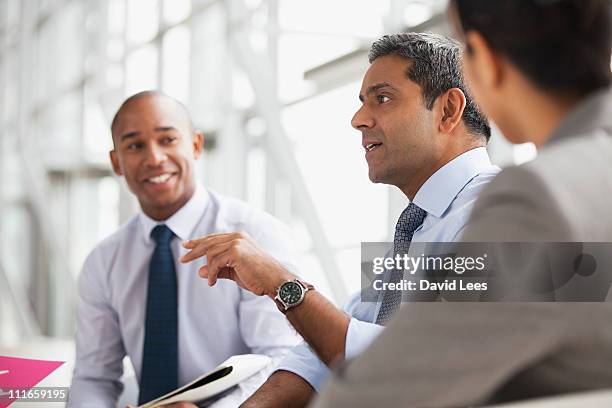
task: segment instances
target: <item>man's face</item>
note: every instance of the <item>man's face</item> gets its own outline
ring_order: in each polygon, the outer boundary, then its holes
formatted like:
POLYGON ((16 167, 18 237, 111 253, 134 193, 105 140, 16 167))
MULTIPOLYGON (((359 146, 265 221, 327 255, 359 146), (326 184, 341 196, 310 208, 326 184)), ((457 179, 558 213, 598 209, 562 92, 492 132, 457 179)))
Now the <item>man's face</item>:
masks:
POLYGON ((116 174, 124 176, 130 189, 137 197, 144 212, 153 218, 159 220, 168 218, 184 205, 191 197, 195 189, 194 162, 201 153, 203 141, 202 134, 193 133, 188 115, 181 106, 171 99, 163 96, 145 96, 131 102, 122 110, 112 131, 115 148, 110 154, 113 167, 116 174))
POLYGON ((397 186, 403 190, 407 185, 414 184, 416 179, 425 174, 436 158, 435 154, 434 119, 432 111, 427 109, 423 100, 420 87, 405 76, 411 61, 395 55, 387 55, 376 59, 371 65, 364 77, 359 97, 363 104, 355 114, 350 124, 362 133, 362 143, 369 169, 369 177, 372 182, 389 184, 397 186))

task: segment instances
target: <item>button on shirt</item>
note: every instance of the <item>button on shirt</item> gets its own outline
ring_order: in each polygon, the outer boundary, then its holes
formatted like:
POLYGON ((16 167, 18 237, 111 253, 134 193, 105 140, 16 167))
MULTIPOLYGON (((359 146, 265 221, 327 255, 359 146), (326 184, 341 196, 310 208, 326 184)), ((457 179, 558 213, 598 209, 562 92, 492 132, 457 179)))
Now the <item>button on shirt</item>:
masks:
MULTIPOLYGON (((412 239, 413 242, 454 242, 459 238, 464 229, 475 201, 482 188, 496 176, 500 168, 491 164, 486 148, 482 147, 467 151, 449 162, 432 175, 420 188, 412 202, 427 212, 424 222, 415 232, 412 239)), ((351 316, 346 338, 345 355, 347 359, 355 357, 365 349, 384 328, 374 323, 382 302, 380 298, 377 302, 361 302, 361 295, 359 291, 352 296, 343 308, 345 312, 351 316)), ((285 357, 277 369, 293 372, 308 381, 317 392, 329 374, 329 370, 325 364, 319 360, 315 352, 303 341, 285 357)))
MULTIPOLYGON (((270 299, 256 296, 238 287, 233 281, 221 280, 213 287, 209 287, 206 280, 198 277, 198 270, 205 262, 205 258, 184 265, 177 260, 188 251, 181 246, 181 241, 219 232, 245 231, 255 239, 262 248, 290 270, 296 270, 292 263, 296 258, 288 229, 272 216, 250 208, 240 201, 223 197, 198 187, 193 196, 181 209, 164 222, 176 236, 171 245, 175 261, 178 290, 178 315, 179 385, 184 385, 236 354, 254 353, 268 355, 277 363, 300 339, 270 299)), ((160 223, 141 212, 95 248, 86 260, 78 283, 80 299, 77 310, 76 362, 69 404, 72 407, 114 407, 122 388, 120 381, 123 369, 122 361, 125 355, 129 356, 139 382, 141 373, 149 264, 155 245, 150 236, 153 228, 160 223)), ((252 383, 250 390, 239 389, 235 392, 244 394, 234 401, 233 406, 237 406, 265 380, 266 375, 262 375, 259 383, 252 383)))

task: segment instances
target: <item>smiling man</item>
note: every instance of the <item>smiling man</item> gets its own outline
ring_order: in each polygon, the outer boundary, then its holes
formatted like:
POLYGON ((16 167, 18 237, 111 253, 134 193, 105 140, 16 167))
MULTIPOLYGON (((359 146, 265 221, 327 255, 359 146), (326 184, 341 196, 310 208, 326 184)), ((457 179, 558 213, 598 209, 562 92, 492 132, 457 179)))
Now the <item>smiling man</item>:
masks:
MULTIPOLYGON (((194 131, 187 108, 173 99, 153 90, 133 95, 121 105, 111 125, 114 148, 109 154, 115 174, 123 177, 140 204, 141 212, 97 246, 86 259, 79 281, 79 302, 77 316, 77 358, 69 403, 70 407, 115 407, 122 388, 123 357, 129 356, 140 385, 139 404, 149 401, 191 381, 233 355, 249 353, 265 354, 277 361, 300 339, 271 303, 228 282, 212 290, 197 275, 199 264, 183 265, 176 261, 183 251, 179 241, 208 234, 238 230, 246 231, 281 264, 288 268, 296 255, 291 246, 287 229, 273 217, 249 208, 242 202, 222 197, 199 186, 195 177, 195 162, 201 154, 204 142, 202 133, 194 131)), ((216 406, 235 407, 263 382, 268 373, 263 373, 218 402, 216 406)))
MULTIPOLYGON (((352 118, 352 126, 360 132, 371 181, 397 186, 411 202, 398 219, 394 240, 394 253, 405 252, 411 242, 453 242, 462 234, 474 202, 479 192, 500 170, 491 164, 485 148, 491 132, 487 121, 479 112, 463 83, 460 67, 461 56, 458 44, 444 37, 426 33, 405 33, 382 37, 373 44, 369 56, 371 65, 365 75, 359 95, 362 105, 352 118)), ((210 236, 184 243, 192 251, 181 259, 186 263, 205 255, 209 263, 199 271, 213 285, 226 281, 217 278, 233 279, 242 287, 275 300, 279 308, 306 341, 291 352, 268 380, 243 406, 248 407, 296 407, 305 406, 329 375, 328 365, 358 355, 381 331, 385 323, 399 307, 402 295, 396 291, 378 294, 377 301, 362 303, 360 293, 355 294, 341 312, 308 284, 297 280, 293 274, 268 255, 247 234, 231 233, 210 236)), ((396 279, 392 273, 386 273, 386 280, 396 279)))

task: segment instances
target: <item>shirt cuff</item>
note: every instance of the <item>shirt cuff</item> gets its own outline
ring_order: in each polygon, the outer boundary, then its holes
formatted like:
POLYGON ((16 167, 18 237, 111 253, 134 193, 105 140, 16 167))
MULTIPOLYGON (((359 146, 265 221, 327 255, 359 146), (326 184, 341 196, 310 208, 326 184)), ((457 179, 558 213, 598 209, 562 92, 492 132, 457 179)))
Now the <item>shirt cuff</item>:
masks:
POLYGON ((309 383, 318 393, 322 385, 329 376, 330 372, 328 368, 304 342, 291 350, 276 368, 275 371, 283 370, 291 372, 299 376, 309 383))
POLYGON ((384 327, 376 324, 362 321, 355 318, 351 318, 347 333, 345 347, 345 359, 350 359, 359 355, 363 350, 369 346, 372 342, 384 329, 384 327))

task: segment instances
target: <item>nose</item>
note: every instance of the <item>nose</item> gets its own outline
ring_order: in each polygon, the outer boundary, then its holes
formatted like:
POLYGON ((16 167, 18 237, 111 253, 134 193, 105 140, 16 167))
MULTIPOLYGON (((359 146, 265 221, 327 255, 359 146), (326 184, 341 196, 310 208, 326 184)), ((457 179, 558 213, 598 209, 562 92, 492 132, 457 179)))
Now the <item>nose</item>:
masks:
POLYGON ((358 130, 362 130, 372 128, 374 125, 374 120, 367 109, 364 103, 355 113, 351 121, 352 127, 358 130))
POLYGON ((166 161, 167 157, 166 153, 164 152, 163 148, 154 143, 150 143, 146 150, 145 164, 151 167, 158 167, 166 161))

